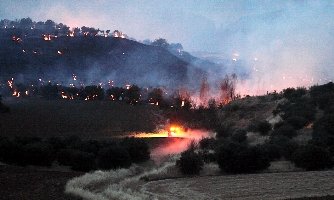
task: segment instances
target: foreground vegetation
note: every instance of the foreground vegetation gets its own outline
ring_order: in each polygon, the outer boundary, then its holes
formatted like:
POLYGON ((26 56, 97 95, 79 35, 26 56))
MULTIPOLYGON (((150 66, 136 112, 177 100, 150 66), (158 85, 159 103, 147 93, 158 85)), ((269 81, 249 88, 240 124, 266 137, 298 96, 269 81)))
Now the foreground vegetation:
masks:
POLYGON ((184 174, 199 174, 201 169, 203 160, 207 162, 217 162, 222 172, 235 174, 242 173, 252 173, 262 171, 270 166, 270 162, 284 159, 292 162, 297 167, 307 170, 318 170, 329 169, 334 166, 334 116, 332 113, 334 106, 334 83, 329 83, 321 86, 313 86, 308 90, 304 88, 289 88, 284 90, 279 94, 271 94, 260 98, 270 98, 280 102, 272 112, 274 116, 278 116, 282 119, 272 124, 265 120, 249 120, 248 126, 244 130, 230 122, 228 117, 230 112, 243 112, 241 118, 245 116, 248 111, 243 109, 241 101, 232 103, 222 108, 223 115, 226 117, 224 123, 216 118, 214 126, 217 131, 217 138, 213 139, 207 138, 200 141, 197 151, 192 147, 181 154, 181 159, 176 163, 184 174), (267 139, 258 144, 250 144, 247 135, 250 131, 258 133, 258 137, 264 137, 267 139), (311 139, 296 140, 297 136, 302 137, 305 133, 310 131, 313 133, 311 139), (188 167, 188 162, 192 162, 194 167, 188 167))
POLYGON ((72 170, 81 171, 89 171, 97 169, 115 169, 124 167, 128 167, 133 163, 140 163, 149 160, 150 156, 149 147, 146 142, 140 139, 130 138, 115 140, 106 140, 102 141, 92 140, 82 140, 76 136, 64 137, 66 138, 58 137, 43 138, 35 137, 16 137, 12 138, 4 137, 0 137, 0 162, 22 166, 32 165, 49 167, 57 163, 59 165, 66 166, 70 166, 72 170))

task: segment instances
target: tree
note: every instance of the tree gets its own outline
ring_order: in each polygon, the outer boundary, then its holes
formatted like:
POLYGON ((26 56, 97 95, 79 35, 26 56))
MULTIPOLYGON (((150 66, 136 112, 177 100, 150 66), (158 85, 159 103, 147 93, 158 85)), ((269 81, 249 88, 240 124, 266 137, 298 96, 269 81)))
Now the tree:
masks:
POLYGON ((295 153, 293 154, 292 159, 296 166, 308 170, 319 170, 323 169, 330 168, 333 166, 333 161, 330 153, 326 148, 318 146, 312 144, 308 144, 297 149, 295 153))
POLYGON ((138 103, 140 99, 140 89, 137 85, 133 85, 128 89, 126 90, 125 94, 125 98, 127 102, 128 103, 132 105, 134 105, 138 103))
POLYGON ((54 33, 56 25, 56 24, 55 22, 51 20, 47 20, 47 22, 46 20, 44 24, 45 26, 45 31, 50 34, 54 33))
POLYGON ((204 163, 200 155, 196 153, 195 153, 194 149, 191 148, 181 153, 181 156, 179 160, 177 160, 176 165, 180 169, 183 174, 192 175, 194 175, 199 174, 203 167, 204 163))
POLYGON ((204 106, 208 104, 209 93, 210 91, 210 87, 208 83, 207 78, 204 78, 202 81, 200 89, 200 96, 199 96, 201 104, 202 105, 204 106))
POLYGON ((161 103, 163 99, 163 93, 162 89, 158 88, 154 88, 150 93, 149 91, 148 97, 148 101, 151 103, 157 104, 156 103, 159 105, 161 105, 161 103))
POLYGON ((124 97, 125 90, 124 88, 116 87, 111 87, 113 88, 109 88, 106 92, 107 95, 111 100, 116 101, 122 100, 124 97))
POLYGON ((249 147, 243 144, 230 142, 227 142, 218 148, 217 155, 217 161, 220 168, 223 172, 232 173, 248 173, 260 171, 265 169, 270 166, 270 161, 267 157, 265 153, 261 148, 257 147, 249 147))
POLYGON ((27 17, 29 18, 22 18, 20 21, 20 27, 23 29, 29 29, 33 26, 33 22, 31 18, 27 17))
POLYGON ((151 43, 151 45, 156 46, 163 48, 168 48, 169 45, 166 39, 160 38, 158 39, 155 40, 155 41, 151 43))
POLYGON ((220 86, 220 103, 224 105, 228 104, 230 101, 234 100, 236 96, 235 92, 237 79, 237 75, 235 74, 230 75, 232 76, 226 75, 225 78, 221 81, 220 86))
POLYGON ((131 165, 131 158, 128 152, 124 147, 118 146, 110 146, 112 147, 102 148, 98 154, 98 158, 97 163, 98 163, 98 167, 102 169, 115 169, 119 168, 128 167, 131 165))

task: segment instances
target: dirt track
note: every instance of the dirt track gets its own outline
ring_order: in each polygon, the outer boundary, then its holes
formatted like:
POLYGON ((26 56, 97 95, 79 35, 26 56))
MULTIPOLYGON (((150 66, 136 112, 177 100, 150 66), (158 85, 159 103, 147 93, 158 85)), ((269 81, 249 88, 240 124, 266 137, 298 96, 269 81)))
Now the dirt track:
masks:
POLYGON ((238 199, 242 200, 255 199, 284 199, 306 197, 314 197, 319 196, 334 195, 334 171, 322 171, 318 172, 300 172, 278 173, 257 174, 245 175, 217 176, 188 178, 172 179, 148 182, 142 187, 141 191, 158 197, 158 199, 238 199))

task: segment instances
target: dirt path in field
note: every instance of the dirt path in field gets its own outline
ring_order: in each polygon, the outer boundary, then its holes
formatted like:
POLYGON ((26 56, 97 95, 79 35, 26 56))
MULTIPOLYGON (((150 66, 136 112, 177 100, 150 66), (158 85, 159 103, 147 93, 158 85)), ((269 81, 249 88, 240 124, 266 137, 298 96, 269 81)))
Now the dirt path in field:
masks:
POLYGON ((148 182, 141 187, 141 192, 151 195, 163 200, 166 199, 170 200, 173 199, 238 199, 242 200, 259 199, 284 199, 306 197, 324 196, 329 195, 334 195, 334 171, 319 171, 315 172, 300 172, 278 173, 240 175, 200 177, 188 178, 172 179, 148 182))

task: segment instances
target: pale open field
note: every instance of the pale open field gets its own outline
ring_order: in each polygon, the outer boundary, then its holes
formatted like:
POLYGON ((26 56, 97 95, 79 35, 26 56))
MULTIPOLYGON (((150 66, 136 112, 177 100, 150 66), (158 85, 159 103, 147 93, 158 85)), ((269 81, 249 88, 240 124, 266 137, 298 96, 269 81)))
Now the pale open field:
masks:
POLYGON ((155 196, 159 199, 214 199, 237 199, 242 200, 265 199, 284 199, 306 197, 312 197, 334 195, 334 171, 318 171, 316 172, 300 172, 278 173, 253 174, 245 175, 215 176, 210 176, 187 178, 172 179, 149 182, 143 185, 141 191, 155 196))

